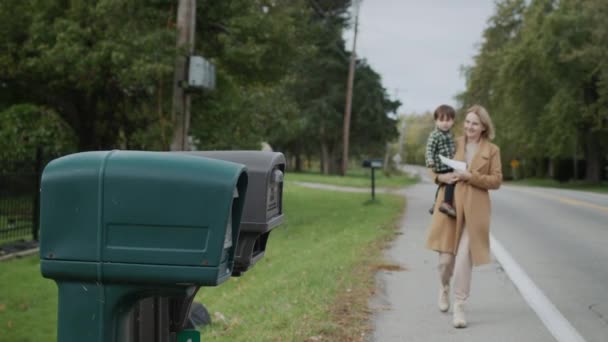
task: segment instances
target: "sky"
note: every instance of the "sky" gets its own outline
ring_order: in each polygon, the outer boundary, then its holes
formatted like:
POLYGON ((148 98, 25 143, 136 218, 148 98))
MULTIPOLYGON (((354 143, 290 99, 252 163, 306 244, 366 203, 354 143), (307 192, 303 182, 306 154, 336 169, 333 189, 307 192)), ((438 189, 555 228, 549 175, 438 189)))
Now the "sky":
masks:
MULTIPOLYGON (((431 111, 441 104, 457 105, 454 96, 465 89, 465 79, 461 72, 461 66, 473 64, 473 56, 478 52, 482 39, 482 34, 494 10, 494 0, 362 0, 359 18, 359 27, 356 50, 358 58, 365 58, 374 70, 381 75, 383 84, 391 99, 398 99, 403 103, 398 112, 407 114, 431 111)), ((345 34, 347 50, 352 50, 352 29, 345 34)))

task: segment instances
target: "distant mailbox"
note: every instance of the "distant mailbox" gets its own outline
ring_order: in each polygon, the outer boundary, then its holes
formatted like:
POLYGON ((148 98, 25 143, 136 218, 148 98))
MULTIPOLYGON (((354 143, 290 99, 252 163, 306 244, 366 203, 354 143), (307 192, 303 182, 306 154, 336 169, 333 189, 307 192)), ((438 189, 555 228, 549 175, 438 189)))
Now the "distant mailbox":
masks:
POLYGON ((383 161, 380 159, 371 159, 369 160, 365 160, 362 162, 362 166, 366 168, 382 168, 383 166, 383 161))
POLYGON ((363 167, 372 169, 371 170, 371 188, 372 200, 376 199, 375 198, 375 169, 382 168, 383 166, 383 160, 381 159, 370 159, 368 160, 363 160, 362 165, 363 167))

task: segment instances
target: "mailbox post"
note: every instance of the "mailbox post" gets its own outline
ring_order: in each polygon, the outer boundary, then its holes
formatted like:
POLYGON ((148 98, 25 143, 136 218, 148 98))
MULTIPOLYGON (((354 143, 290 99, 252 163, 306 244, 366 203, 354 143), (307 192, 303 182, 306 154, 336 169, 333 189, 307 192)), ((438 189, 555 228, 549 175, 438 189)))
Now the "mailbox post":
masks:
POLYGON ((376 199, 375 198, 375 169, 384 167, 383 166, 383 161, 380 159, 373 159, 369 160, 365 160, 362 162, 362 166, 366 168, 371 168, 371 188, 372 200, 376 199))
POLYGON ((171 298, 169 310, 171 329, 168 341, 174 341, 177 333, 181 330, 191 302, 199 286, 215 286, 227 280, 233 271, 235 250, 247 186, 247 174, 245 165, 218 160, 159 152, 107 151, 78 153, 53 160, 44 170, 41 183, 40 251, 42 275, 57 282, 59 290, 58 325, 58 342, 81 341, 105 342, 129 340, 129 316, 138 300, 149 297, 171 298))

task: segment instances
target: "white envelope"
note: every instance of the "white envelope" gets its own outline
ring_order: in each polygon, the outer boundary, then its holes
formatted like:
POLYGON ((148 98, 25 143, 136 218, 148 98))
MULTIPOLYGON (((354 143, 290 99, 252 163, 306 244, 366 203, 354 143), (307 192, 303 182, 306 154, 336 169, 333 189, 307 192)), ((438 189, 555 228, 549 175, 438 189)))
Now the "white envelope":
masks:
POLYGON ((468 168, 465 162, 461 161, 459 161, 447 158, 441 155, 439 155, 441 162, 455 170, 459 170, 464 171, 468 168))

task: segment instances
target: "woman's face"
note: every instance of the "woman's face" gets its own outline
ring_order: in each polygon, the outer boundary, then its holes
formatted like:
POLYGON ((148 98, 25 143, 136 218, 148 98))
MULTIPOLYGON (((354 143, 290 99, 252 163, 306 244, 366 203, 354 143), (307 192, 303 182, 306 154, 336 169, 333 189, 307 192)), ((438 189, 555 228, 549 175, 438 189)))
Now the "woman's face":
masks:
POLYGON ((480 138, 483 131, 485 130, 477 114, 471 112, 466 115, 464 125, 464 129, 465 135, 469 141, 478 141, 480 138))

